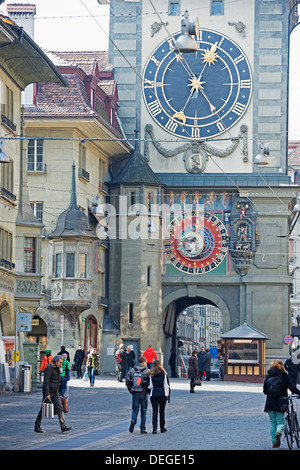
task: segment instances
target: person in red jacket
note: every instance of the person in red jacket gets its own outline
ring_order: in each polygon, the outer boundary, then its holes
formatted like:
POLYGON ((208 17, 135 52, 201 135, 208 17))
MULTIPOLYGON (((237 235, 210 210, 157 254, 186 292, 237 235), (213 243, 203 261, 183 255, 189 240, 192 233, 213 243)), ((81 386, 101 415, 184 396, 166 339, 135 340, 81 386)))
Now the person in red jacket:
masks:
POLYGON ((142 357, 146 357, 147 363, 148 370, 149 369, 151 369, 154 359, 158 360, 157 359, 157 355, 153 348, 152 349, 152 345, 149 345, 149 346, 142 355, 142 357))

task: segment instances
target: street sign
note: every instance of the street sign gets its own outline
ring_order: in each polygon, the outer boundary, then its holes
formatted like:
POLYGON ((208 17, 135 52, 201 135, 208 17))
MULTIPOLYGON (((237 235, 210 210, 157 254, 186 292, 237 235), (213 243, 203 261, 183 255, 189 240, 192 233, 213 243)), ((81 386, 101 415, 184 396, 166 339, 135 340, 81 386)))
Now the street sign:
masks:
POLYGON ((284 340, 286 344, 288 344, 292 343, 293 339, 292 337, 288 335, 288 336, 285 337, 284 340))
POLYGON ((17 326, 18 332, 28 332, 32 331, 32 313, 30 312, 18 312, 17 317, 17 326))

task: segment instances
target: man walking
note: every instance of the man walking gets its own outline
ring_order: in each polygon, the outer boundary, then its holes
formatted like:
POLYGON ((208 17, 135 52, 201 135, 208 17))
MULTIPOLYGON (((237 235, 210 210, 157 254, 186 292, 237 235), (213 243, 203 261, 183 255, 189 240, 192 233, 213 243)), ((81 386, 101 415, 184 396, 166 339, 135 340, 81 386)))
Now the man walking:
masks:
POLYGON ((140 428, 141 434, 147 434, 146 429, 146 418, 148 402, 149 369, 147 367, 147 363, 146 358, 142 357, 138 359, 138 365, 133 368, 129 370, 126 376, 126 385, 128 389, 132 395, 132 414, 129 432, 133 433, 137 418, 140 407, 141 410, 141 423, 140 428))
MULTIPOLYGON (((53 357, 51 363, 46 367, 45 372, 43 386, 43 401, 50 400, 54 404, 54 408, 57 413, 61 429, 62 432, 66 432, 73 428, 67 427, 65 421, 63 407, 59 396, 60 378, 60 369, 62 366, 63 360, 62 356, 58 355, 53 357)), ((42 406, 35 421, 34 431, 40 433, 44 432, 41 427, 42 417, 42 406)))

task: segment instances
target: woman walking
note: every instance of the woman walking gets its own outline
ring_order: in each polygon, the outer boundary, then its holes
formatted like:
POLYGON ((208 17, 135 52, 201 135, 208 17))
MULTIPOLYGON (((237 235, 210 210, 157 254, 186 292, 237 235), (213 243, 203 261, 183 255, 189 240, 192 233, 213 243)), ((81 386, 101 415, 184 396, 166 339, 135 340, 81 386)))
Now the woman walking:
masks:
POLYGON ((267 396, 264 411, 268 413, 270 421, 270 431, 273 448, 279 448, 284 425, 284 412, 282 411, 284 402, 284 398, 288 396, 288 389, 294 394, 300 395, 300 391, 293 384, 288 376, 288 375, 281 360, 274 360, 271 364, 266 378, 263 385, 263 393, 267 396))
POLYGON ((86 365, 89 373, 90 385, 92 387, 94 386, 95 378, 96 371, 100 371, 100 361, 99 357, 97 353, 97 349, 93 348, 91 352, 88 356, 86 365))
POLYGON ((157 434, 158 416, 158 412, 160 419, 160 425, 161 433, 165 433, 167 430, 165 427, 165 408, 167 401, 170 402, 170 388, 169 379, 167 373, 164 369, 159 361, 155 360, 149 374, 150 380, 149 388, 150 390, 150 398, 152 406, 153 411, 152 420, 153 430, 153 434, 157 434))
POLYGON ((193 350, 192 352, 192 356, 189 358, 188 363, 188 377, 190 380, 190 393, 195 393, 194 389, 196 384, 195 385, 195 380, 198 379, 200 380, 199 374, 198 363, 197 354, 197 350, 193 350))

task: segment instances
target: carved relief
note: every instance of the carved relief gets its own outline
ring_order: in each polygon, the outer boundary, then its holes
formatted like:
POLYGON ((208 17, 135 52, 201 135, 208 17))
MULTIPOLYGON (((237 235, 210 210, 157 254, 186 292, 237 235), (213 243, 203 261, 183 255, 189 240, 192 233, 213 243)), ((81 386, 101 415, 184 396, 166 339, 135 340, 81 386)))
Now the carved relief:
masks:
POLYGON ((145 142, 144 155, 146 160, 149 161, 150 150, 149 149, 149 141, 151 140, 157 151, 166 158, 174 157, 184 152, 183 158, 185 165, 187 171, 191 173, 201 173, 205 170, 207 162, 210 156, 221 158, 225 158, 231 154, 239 145, 242 140, 242 147, 241 151, 244 163, 248 161, 248 144, 247 146, 248 128, 246 125, 241 125, 240 128, 239 136, 231 140, 231 144, 222 150, 215 147, 204 141, 187 143, 172 149, 166 149, 156 138, 151 124, 147 124, 145 127, 145 142))

